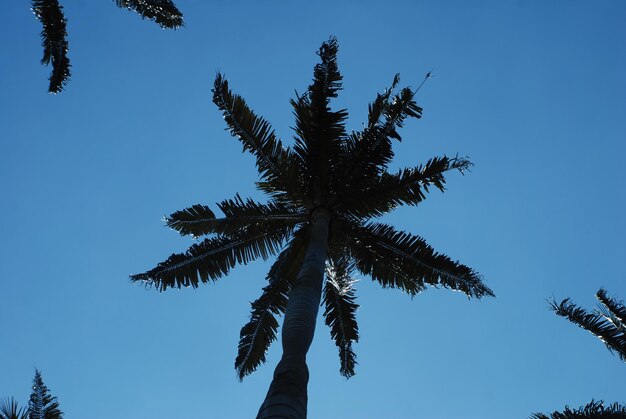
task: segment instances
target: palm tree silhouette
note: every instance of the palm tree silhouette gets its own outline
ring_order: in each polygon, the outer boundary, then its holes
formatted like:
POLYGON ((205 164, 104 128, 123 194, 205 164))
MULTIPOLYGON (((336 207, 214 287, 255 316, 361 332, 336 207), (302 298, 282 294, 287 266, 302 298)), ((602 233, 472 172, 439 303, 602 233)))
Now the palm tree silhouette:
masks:
POLYGON ((395 77, 391 86, 370 105, 367 125, 359 132, 346 133, 347 110, 332 111, 329 105, 342 86, 336 59, 338 48, 337 40, 331 37, 318 51, 321 62, 314 67, 313 82, 304 94, 291 101, 295 116, 295 143, 290 148, 284 145, 266 121, 250 110, 243 99, 229 90, 228 83, 220 73, 216 77, 213 90, 213 101, 222 112, 231 134, 242 142, 243 148, 255 156, 260 179, 256 186, 270 197, 266 204, 235 196, 216 205, 225 216, 217 217, 209 207, 199 204, 174 213, 166 218, 167 225, 183 235, 213 235, 181 254, 174 254, 150 271, 131 276, 132 280, 154 285, 162 292, 169 287, 194 287, 228 274, 235 265, 279 254, 267 275, 268 283, 259 299, 252 303, 251 320, 242 328, 235 366, 240 380, 264 362, 267 349, 276 338, 278 324, 275 315, 284 314, 282 337, 283 354, 258 417, 306 417, 308 370, 305 359, 313 337, 316 317, 323 296, 325 321, 339 350, 341 375, 353 376, 356 359, 352 346, 358 339, 353 273, 360 272, 387 287, 398 288, 412 296, 432 285, 462 291, 469 297, 495 296, 475 271, 434 250, 422 238, 372 220, 402 205, 416 205, 424 200, 430 187, 444 191, 444 173, 451 170, 466 171, 472 164, 465 158, 434 157, 425 164, 391 173, 386 169, 393 157, 392 139, 401 140, 397 130, 409 117, 420 118, 422 110, 414 101, 415 91, 408 87, 394 93, 400 77, 395 77))
POLYGON ((59 408, 59 404, 56 397, 52 396, 43 381, 41 374, 39 370, 35 370, 35 375, 33 382, 32 391, 28 405, 28 408, 22 407, 12 398, 5 399, 0 406, 0 419, 63 419, 63 413, 59 408))
MULTIPOLYGON (((49 87, 49 93, 58 93, 62 91, 71 75, 69 58, 66 26, 67 22, 63 12, 63 8, 58 0, 32 0, 32 9, 35 15, 42 25, 41 37, 44 51, 41 63, 45 65, 52 65, 49 87)), ((133 10, 144 18, 154 21, 162 27, 174 29, 183 25, 182 15, 171 0, 114 0, 118 7, 133 10)))
POLYGON ((597 309, 590 313, 571 302, 569 298, 564 299, 559 305, 554 299, 550 302, 550 308, 558 315, 566 318, 571 322, 581 327, 590 332, 601 340, 611 352, 617 355, 622 361, 626 362, 626 308, 623 303, 607 296, 605 289, 601 289, 596 294, 599 304, 597 309))
POLYGON ((563 412, 556 411, 548 415, 540 413, 533 414, 530 419, 583 419, 587 418, 622 419, 626 417, 626 406, 615 403, 605 406, 603 401, 595 401, 593 400, 586 405, 577 409, 572 409, 568 406, 566 406, 563 412))

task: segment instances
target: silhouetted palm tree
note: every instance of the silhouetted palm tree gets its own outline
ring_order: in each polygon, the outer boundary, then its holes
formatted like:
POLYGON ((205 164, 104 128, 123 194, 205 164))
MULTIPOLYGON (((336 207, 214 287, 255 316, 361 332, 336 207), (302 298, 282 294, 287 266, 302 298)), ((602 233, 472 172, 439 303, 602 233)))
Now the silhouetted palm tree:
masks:
POLYGON ((339 349, 340 372, 347 377, 353 376, 356 356, 351 345, 358 340, 353 272, 369 276, 384 287, 398 288, 412 296, 432 285, 462 291, 469 297, 494 296, 475 271, 435 251, 422 238, 372 220, 403 204, 416 205, 424 200, 430 187, 444 191, 444 173, 451 170, 466 171, 472 164, 465 158, 434 157, 425 164, 391 173, 386 169, 393 156, 392 139, 401 140, 397 131, 408 117, 420 118, 422 110, 414 101, 415 91, 407 87, 394 94, 399 79, 396 75, 391 86, 370 105, 367 125, 359 132, 345 132, 346 110, 332 111, 328 105, 341 88, 342 77, 336 67, 337 41, 333 37, 319 49, 320 63, 315 66, 313 82, 304 94, 291 101, 296 119, 294 145, 286 148, 267 122, 253 113, 241 97, 232 93, 222 75, 216 75, 212 99, 222 112, 231 134, 242 142, 243 148, 255 156, 260 179, 256 186, 270 197, 267 204, 236 196, 217 204, 224 216, 218 218, 208 206, 198 205, 170 214, 166 224, 184 235, 213 235, 181 254, 174 254, 150 271, 130 277, 135 281, 145 281, 162 291, 170 287, 194 287, 227 274, 236 265, 278 254, 267 276, 268 282, 259 299, 253 302, 250 322, 242 328, 235 366, 241 379, 264 361, 267 348, 276 338, 278 324, 275 315, 285 314, 282 335, 283 354, 258 417, 306 417, 308 371, 305 358, 313 337, 318 308, 323 295, 325 321, 339 349))
MULTIPOLYGON (((62 91, 70 76, 70 61, 67 55, 68 47, 66 25, 67 21, 63 13, 63 8, 58 0, 32 0, 32 10, 43 26, 41 34, 44 51, 41 63, 45 65, 52 65, 52 71, 50 77, 49 92, 56 93, 62 91)), ((183 25, 182 15, 171 0, 114 0, 119 7, 136 11, 140 16, 154 21, 164 28, 177 28, 183 25)))
POLYGON ((566 406, 563 412, 556 411, 550 414, 549 416, 541 413, 536 413, 531 416, 531 419, 576 419, 593 418, 616 419, 621 419, 626 418, 626 406, 615 403, 605 407, 602 400, 596 402, 592 400, 592 401, 583 407, 573 410, 566 406))
POLYGON ((587 330, 599 338, 612 353, 616 354, 621 360, 626 362, 626 308, 622 302, 608 297, 604 289, 600 289, 596 294, 596 297, 600 303, 597 309, 590 313, 571 302, 569 298, 565 299, 558 305, 554 299, 550 303, 550 307, 558 315, 566 318, 570 321, 587 330))
POLYGON ((36 370, 28 408, 20 407, 14 399, 6 399, 0 406, 0 419, 63 419, 63 414, 59 409, 59 404, 56 397, 51 396, 47 388, 42 379, 40 371, 36 370))

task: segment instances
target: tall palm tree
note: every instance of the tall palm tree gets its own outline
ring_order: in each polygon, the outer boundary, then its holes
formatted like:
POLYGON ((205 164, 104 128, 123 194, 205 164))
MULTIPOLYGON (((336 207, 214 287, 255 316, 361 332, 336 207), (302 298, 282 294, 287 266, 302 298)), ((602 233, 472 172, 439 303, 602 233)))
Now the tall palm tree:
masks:
POLYGON ((557 303, 554 299, 550 302, 550 308, 558 315, 566 318, 571 322, 587 330, 600 339, 612 353, 616 354, 622 361, 626 362, 626 308, 622 302, 609 297, 604 289, 600 289, 596 294, 596 297, 599 302, 598 307, 592 312, 588 312, 571 302, 569 298, 564 299, 561 303, 557 303))
POLYGON ((591 402, 584 406, 577 409, 572 409, 567 406, 563 412, 556 411, 548 415, 540 413, 533 414, 530 419, 583 419, 588 418, 621 419, 626 418, 626 407, 617 403, 614 403, 605 407, 602 400, 595 402, 593 399, 591 402))
MULTIPOLYGON (((70 61, 68 55, 68 47, 66 26, 67 22, 63 12, 63 8, 58 0, 31 0, 33 12, 42 25, 41 37, 44 51, 41 63, 45 65, 52 65, 52 70, 49 80, 49 93, 57 93, 62 91, 71 75, 70 68, 70 61)), ((182 15, 171 0, 114 0, 118 7, 133 10, 144 18, 154 21, 162 27, 175 29, 183 25, 182 15)))
POLYGON ((295 116, 295 143, 290 147, 285 146, 265 120, 254 113, 240 96, 233 94, 223 76, 218 73, 213 87, 213 101, 222 112, 230 131, 255 158, 260 179, 255 185, 269 196, 267 204, 235 196, 216 205, 224 215, 218 218, 208 206, 195 205, 172 214, 166 219, 167 225, 183 235, 210 236, 181 254, 174 254, 147 272, 131 276, 132 280, 154 285, 162 292, 170 287, 194 287, 228 274, 235 265, 278 254, 267 276, 268 282, 259 299, 253 302, 250 321, 242 328, 235 366, 240 379, 252 372, 264 361, 267 349, 276 338, 278 324, 275 315, 284 314, 282 337, 283 354, 258 417, 306 417, 308 370, 305 359, 313 337, 318 308, 323 299, 325 321, 339 350, 340 373, 347 377, 353 376, 356 359, 352 344, 358 340, 358 328, 355 316, 357 307, 353 285, 355 272, 370 276, 384 287, 398 288, 412 296, 431 285, 462 291, 469 297, 494 296, 475 271, 434 250, 420 237, 373 220, 401 205, 416 205, 423 201, 431 187, 444 191, 444 173, 451 170, 466 171, 472 163, 464 158, 434 157, 425 164, 391 173, 387 168, 393 156, 392 139, 401 140, 397 130, 409 117, 420 118, 422 110, 414 101, 415 91, 408 87, 394 93, 400 78, 395 77, 390 88, 378 95, 369 108, 368 124, 360 131, 347 133, 344 126, 348 115, 346 110, 331 111, 329 104, 343 86, 336 59, 339 44, 331 37, 318 51, 321 62, 314 67, 313 82, 304 93, 291 101, 295 116))

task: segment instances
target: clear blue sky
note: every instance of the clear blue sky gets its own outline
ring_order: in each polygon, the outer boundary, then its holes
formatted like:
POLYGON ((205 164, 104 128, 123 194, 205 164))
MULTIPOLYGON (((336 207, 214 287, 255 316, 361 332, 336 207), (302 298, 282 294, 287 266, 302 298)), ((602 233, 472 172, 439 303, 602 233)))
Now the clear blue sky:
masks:
POLYGON ((626 216, 624 156, 626 152, 626 2, 620 1, 493 1, 489 2, 381 1, 176 1, 186 18, 186 28, 168 32, 107 1, 65 1, 73 76, 65 92, 56 96, 46 94, 49 69, 40 66, 40 27, 25 1, 4 4, 0 51, 0 394, 26 403, 35 366, 39 369, 69 419, 251 418, 257 413, 279 355, 280 343, 273 344, 267 364, 240 384, 233 368, 240 328, 248 319, 250 302, 259 296, 270 261, 239 267, 228 277, 202 288, 161 293, 128 283, 128 275, 149 269, 173 252, 184 251, 192 242, 163 227, 162 216, 197 203, 213 204, 236 193, 256 197, 254 162, 228 134, 209 93, 216 70, 225 72, 233 88, 288 141, 293 120, 288 100, 310 83, 318 46, 332 34, 339 38, 344 90, 335 105, 350 109, 348 128, 359 128, 366 117, 367 105, 400 72, 404 83, 416 86, 430 69, 435 74, 418 95, 425 118, 406 124, 394 167, 413 166, 441 153, 469 155, 476 165, 469 175, 451 174, 447 193, 432 192, 422 206, 399 209, 385 220, 426 238, 433 246, 481 272, 498 298, 475 301, 450 291, 431 289, 412 299, 395 290, 383 290, 367 277, 357 284, 361 339, 357 346, 357 375, 348 381, 340 376, 337 351, 321 321, 310 354, 309 416, 313 418, 524 418, 535 412, 581 405, 593 399, 626 402, 626 368, 597 339, 547 310, 546 297, 567 297, 593 308, 596 289, 606 287, 611 295, 626 299, 626 216))

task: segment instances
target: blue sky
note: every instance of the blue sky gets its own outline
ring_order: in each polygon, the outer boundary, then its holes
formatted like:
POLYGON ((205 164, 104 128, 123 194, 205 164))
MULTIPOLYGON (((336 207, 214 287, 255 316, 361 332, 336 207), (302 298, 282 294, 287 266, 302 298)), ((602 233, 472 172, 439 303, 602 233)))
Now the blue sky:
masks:
POLYGON ((350 110, 348 128, 358 129, 366 118, 367 104, 400 73, 404 84, 418 86, 427 70, 435 73, 417 96, 425 117, 406 124, 393 167, 413 166, 439 154, 468 155, 476 165, 468 175, 450 174, 447 193, 432 192, 422 205, 398 210, 384 219, 399 228, 425 237, 435 248, 480 271, 498 298, 475 301, 448 290, 430 289, 412 299, 395 290, 384 289, 365 277, 357 284, 360 333, 357 375, 348 381, 339 375, 338 357, 327 327, 320 320, 310 354, 309 417, 314 418, 520 418, 598 399, 625 402, 626 367, 595 338, 547 310, 546 297, 569 298, 591 309, 599 287, 626 299, 625 188, 623 157, 626 153, 626 3, 619 1, 508 1, 476 2, 396 1, 289 2, 285 1, 176 1, 186 18, 186 28, 169 32, 105 1, 65 1, 73 76, 65 92, 56 96, 46 93, 49 69, 40 66, 40 27, 25 2, 8 2, 0 30, 0 176, 2 196, 0 203, 0 397, 13 396, 25 404, 36 366, 70 418, 249 418, 256 414, 280 354, 277 342, 269 352, 268 363, 240 384, 233 368, 240 328, 248 319, 250 302, 259 296, 270 261, 239 267, 228 277, 200 288, 161 293, 130 284, 127 275, 143 271, 193 243, 162 226, 162 216, 197 203, 212 205, 236 193, 256 198, 254 162, 228 134, 209 93, 217 70, 225 73, 233 88, 289 142, 293 120, 288 99, 309 84, 318 46, 332 34, 340 41, 339 63, 345 86, 334 106, 350 110))

